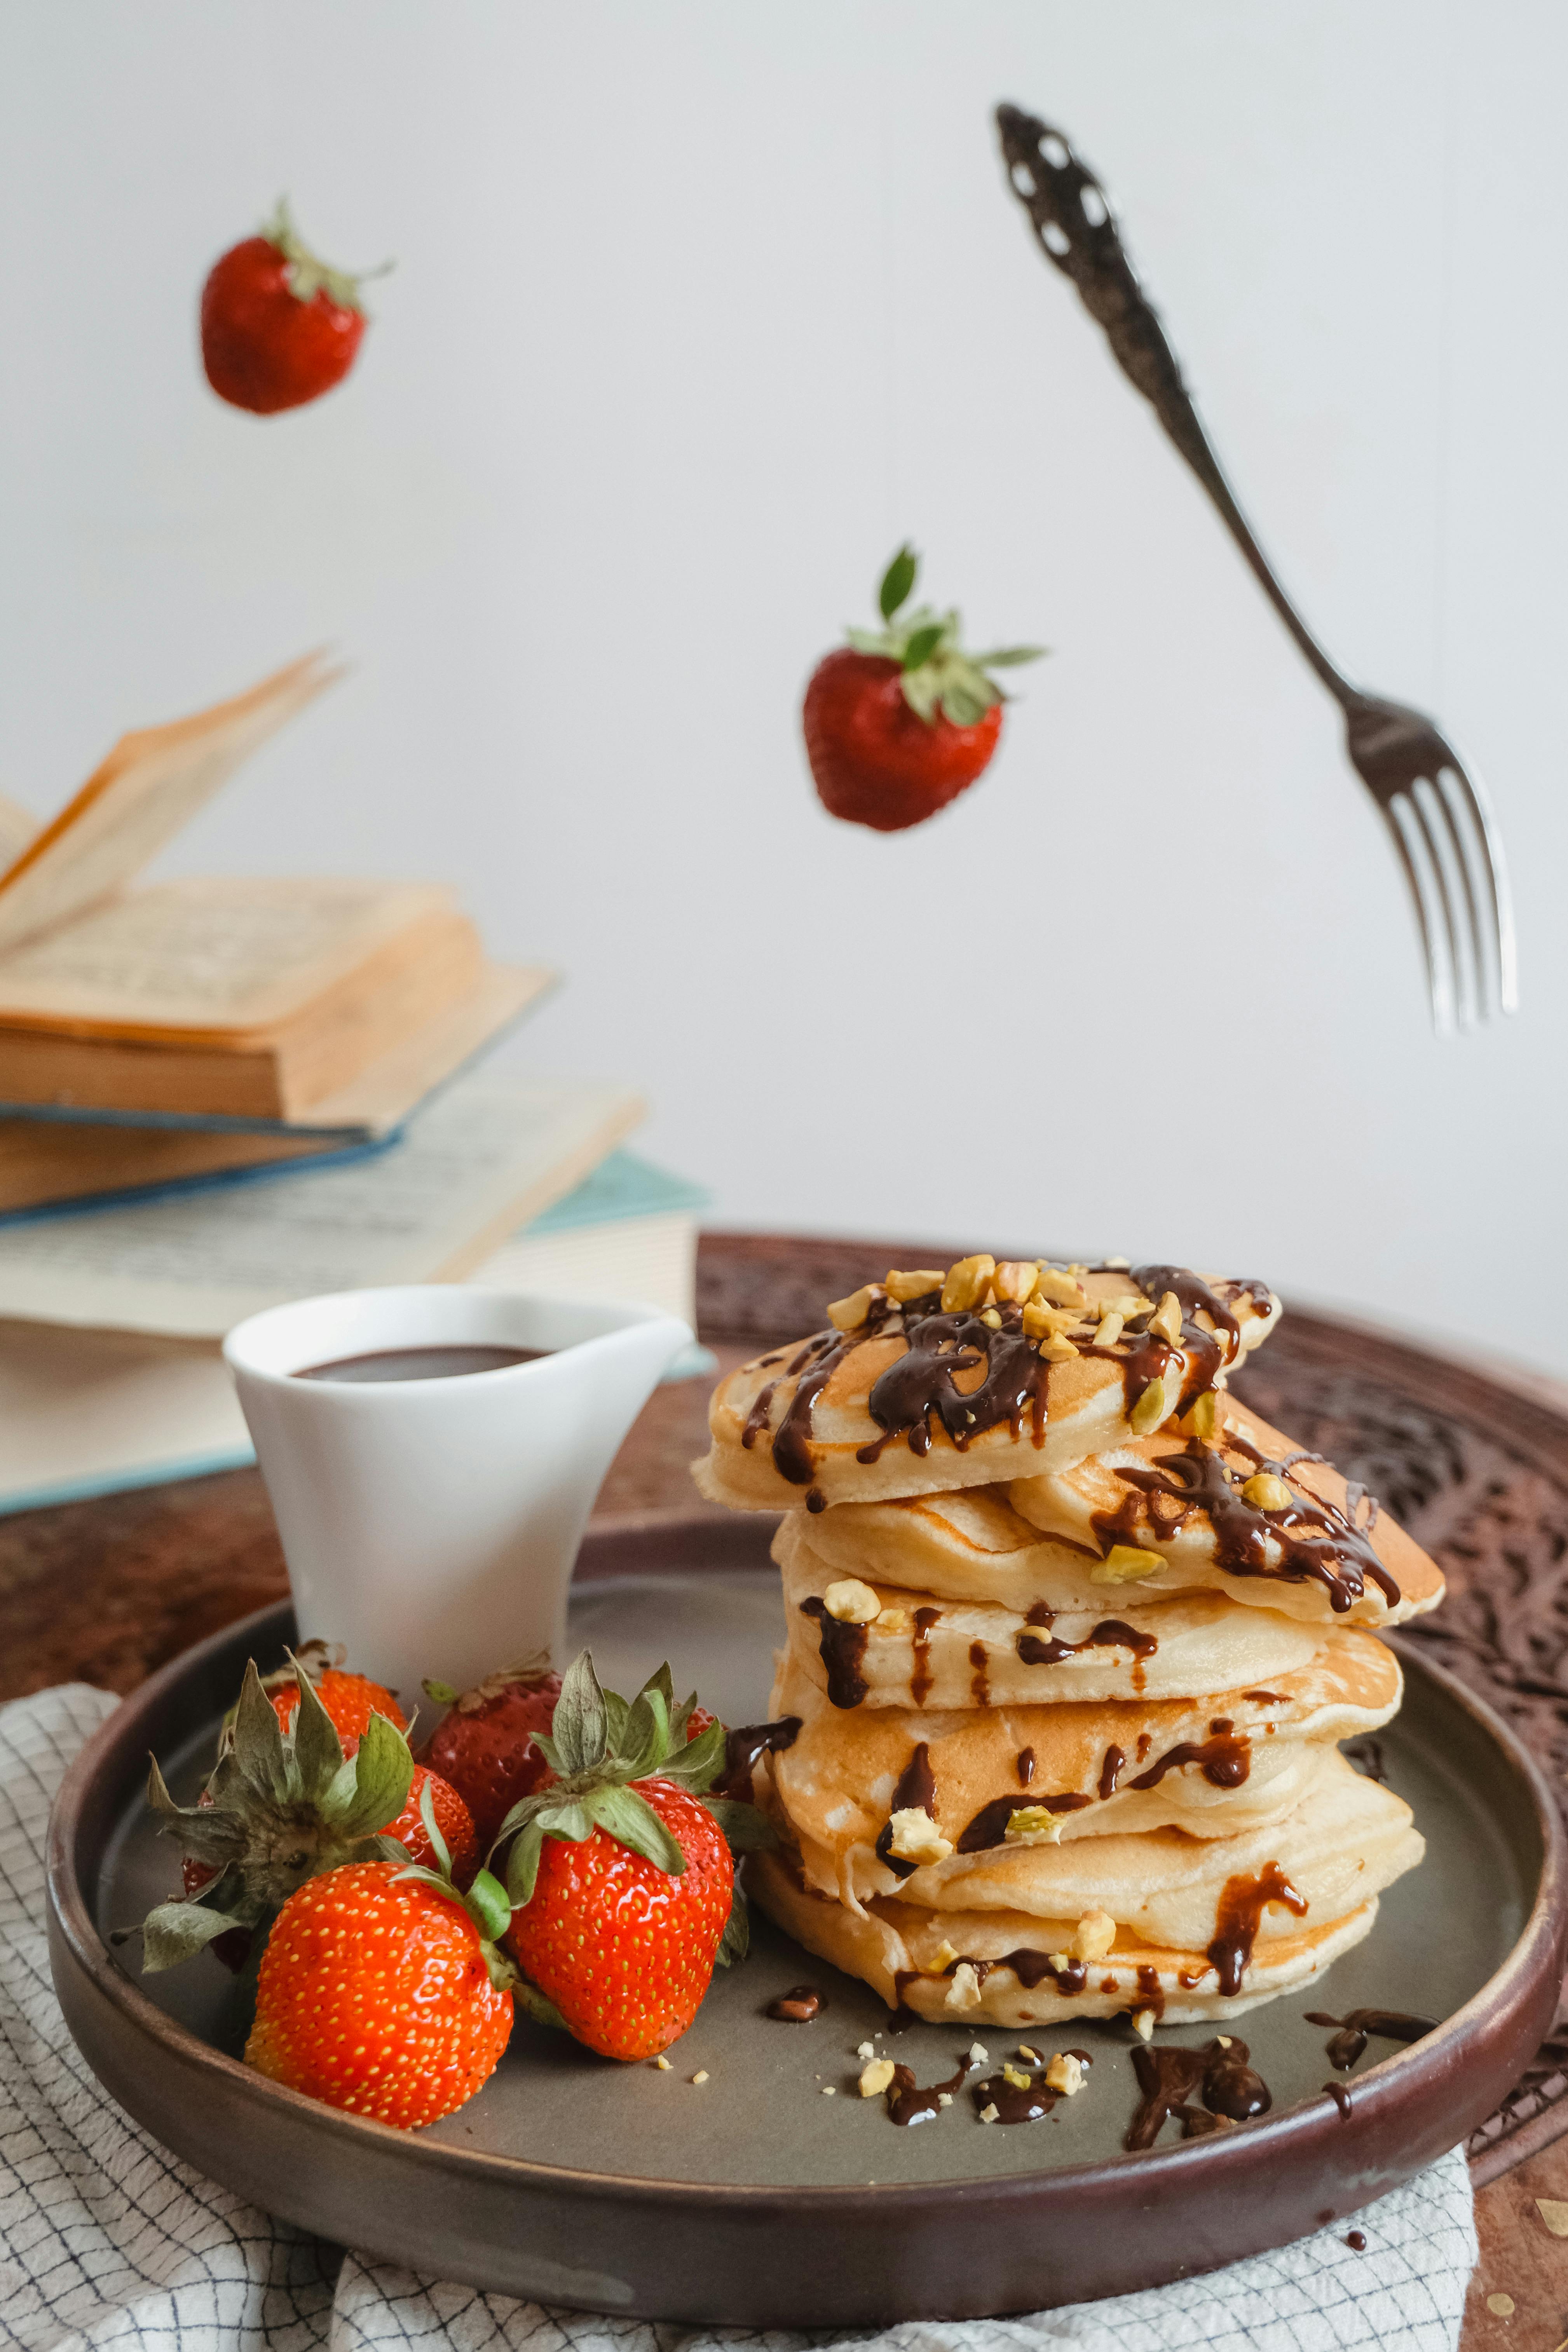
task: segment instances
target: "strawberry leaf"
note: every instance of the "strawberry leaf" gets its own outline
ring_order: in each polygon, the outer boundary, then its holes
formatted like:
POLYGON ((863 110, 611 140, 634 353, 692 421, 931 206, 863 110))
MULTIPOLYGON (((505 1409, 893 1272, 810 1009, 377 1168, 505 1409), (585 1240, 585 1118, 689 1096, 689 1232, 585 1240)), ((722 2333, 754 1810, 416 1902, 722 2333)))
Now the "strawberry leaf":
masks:
POLYGON ((512 1906, 505 1887, 488 1870, 480 1869, 467 1892, 467 1906, 484 1937, 496 1942, 504 1935, 510 1923, 512 1906))
POLYGON ((330 1784, 344 1761, 341 1738, 307 1671, 288 1653, 298 1675, 299 1704, 294 1725, 294 1756, 303 1788, 308 1792, 330 1784))
POLYGON ((595 1823, 586 1803, 578 1798, 570 1798, 546 1806, 537 1816, 540 1827, 544 1832, 563 1842, 582 1843, 592 1835, 595 1823))
POLYGON ((733 1891, 731 1910, 715 1958, 717 1966, 728 1967, 744 1960, 749 1951, 749 1914, 743 1892, 737 1882, 733 1891))
POLYGON ((247 1663, 235 1717, 232 1759, 237 1771, 258 1795, 280 1804, 296 1793, 285 1751, 282 1728, 253 1661, 247 1663))
POLYGON ((956 681, 948 685, 942 697, 941 709, 951 723, 958 727, 968 727, 980 724, 999 697, 978 695, 965 684, 956 681))
POLYGON ((422 1683, 423 1691, 435 1704, 449 1707, 457 1701, 460 1695, 453 1685, 435 1678, 425 1678, 422 1683))
POLYGON ((413 1759, 405 1736, 384 1716, 372 1714, 354 1758, 355 1785, 353 1800, 342 1811, 338 1826, 345 1836, 371 1836, 399 1816, 406 1802, 412 1780, 413 1759))
MULTIPOLYGON (((715 1723, 658 1765, 656 1776, 700 1794, 712 1784, 726 1761, 727 1737, 721 1725, 715 1723)), ((654 1777, 646 1773, 636 1777, 654 1777)))
POLYGON ((1049 648, 1026 646, 996 649, 969 656, 974 667, 983 671, 996 667, 1007 667, 1023 665, 1046 656, 1049 648))
POLYGON ((624 1697, 612 1690, 603 1693, 606 1720, 606 1750, 611 1757, 617 1755, 625 1745, 626 1725, 631 1710, 624 1697))
POLYGON ((595 1671, 590 1652, 584 1650, 567 1670, 552 1717, 551 1735, 565 1770, 571 1775, 590 1770, 603 1761, 607 1749, 607 1717, 605 1697, 595 1671))
POLYGON ((565 2020, 554 2004, 534 1986, 525 1979, 518 1977, 510 1987, 516 2005, 535 2022, 561 2031, 567 2031, 565 2020))
POLYGON ((772 1824, 758 1808, 742 1801, 721 1797, 705 1797, 702 1801, 722 1832, 733 1855, 776 1847, 778 1840, 772 1824))
POLYGON ((927 725, 934 725, 941 691, 941 679, 932 667, 929 666, 918 670, 905 670, 900 682, 901 690, 907 704, 927 725))
POLYGON ((514 1908, 524 1908, 532 1898, 542 1846, 543 1831, 536 1820, 527 1823, 512 1844, 506 1864, 506 1885, 514 1908))
POLYGON ((650 1805, 631 1788, 611 1787, 597 1791, 587 1802, 597 1825, 619 1843, 647 1859, 670 1876, 681 1876, 687 1866, 684 1851, 650 1805))
POLYGON ((891 561, 881 581, 879 593, 879 607, 884 621, 890 623, 895 614, 906 601, 913 588, 918 572, 918 557, 910 546, 906 542, 891 561))
POLYGON ((902 658, 902 667, 907 671, 918 669, 934 654, 942 643, 945 632, 943 624, 935 622, 915 629, 907 641, 902 658))
POLYGON ((174 1901, 153 1907, 143 1923, 142 1972, 159 1972, 177 1965, 197 1953, 220 1935, 249 1923, 198 1902, 174 1901))
POLYGON ((422 1783, 419 1808, 420 1817, 436 1854, 440 1870, 449 1877, 451 1872, 451 1856, 449 1848, 438 1826, 434 1810, 433 1781, 428 1778, 422 1783))
POLYGON ((626 1722, 617 1769, 620 1778, 630 1782, 648 1776, 669 1752, 670 1737, 667 1706, 663 1694, 656 1688, 641 1693, 629 1710, 626 1722))

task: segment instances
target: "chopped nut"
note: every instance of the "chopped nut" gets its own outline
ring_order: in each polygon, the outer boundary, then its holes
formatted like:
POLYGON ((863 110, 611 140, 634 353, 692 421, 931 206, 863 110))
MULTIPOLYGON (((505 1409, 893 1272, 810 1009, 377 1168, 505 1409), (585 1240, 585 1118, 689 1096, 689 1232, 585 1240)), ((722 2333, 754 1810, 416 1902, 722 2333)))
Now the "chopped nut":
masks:
POLYGON ((708 2070, 702 2069, 695 2073, 689 2081, 696 2086, 706 2083, 710 2078, 708 2070))
POLYGON ((1034 1844, 1060 1843, 1064 1820, 1040 1804, 1016 1808, 1010 1815, 1004 1834, 1004 1842, 1008 1844, 1034 1844))
POLYGON ((1037 1342, 1037 1351, 1043 1359, 1051 1363, 1062 1363, 1073 1360, 1079 1352, 1069 1339, 1061 1334, 1050 1334, 1037 1342))
POLYGON ((874 1622, 879 1635, 897 1636, 907 1633, 910 1630, 910 1621, 909 1613, 901 1608, 883 1607, 874 1622))
POLYGON ((883 1295, 882 1286, 868 1284, 847 1297, 830 1303, 827 1309, 828 1318, 837 1328, 845 1331, 857 1328, 866 1321, 873 1300, 883 1295))
POLYGON ((1214 1337, 1216 1333, 1217 1328, 1213 1318, 1205 1308, 1199 1307, 1194 1312, 1192 1318, 1195 1327, 1214 1337))
POLYGON ((831 2085, 822 2087, 822 2095, 828 2096, 836 2095, 836 2087, 831 2085))
POLYGON ((937 2094, 939 2107, 950 2107, 952 2103, 952 2095, 942 2090, 937 2094))
POLYGON ((976 2041, 972 2044, 968 2054, 971 2061, 977 2065, 988 2063, 988 2051, 976 2041))
POLYGON ((924 1269, 908 1271, 889 1270, 883 1286, 888 1296, 900 1305, 942 1289, 944 1277, 941 1270, 924 1269))
POLYGON ((1151 1381, 1139 1399, 1130 1416, 1130 1426, 1135 1434, 1150 1434, 1166 1419, 1167 1404, 1165 1384, 1163 1379, 1157 1378, 1151 1381))
POLYGON ((1027 2072, 1005 2063, 1001 2070, 1004 2081, 1015 2089, 1026 2090, 1032 2086, 1031 2077, 1027 2072))
POLYGON ((1095 1343, 1099 1348, 1109 1349, 1115 1345, 1121 1336, 1125 1319, 1119 1311, 1107 1311, 1100 1320, 1095 1343))
POLYGON ((1174 1348, 1180 1344, 1182 1328, 1182 1310, 1180 1299, 1174 1290, 1167 1290, 1162 1297, 1149 1324, 1149 1329, 1174 1348))
POLYGON ((1487 2297, 1487 2308, 1493 2315, 1505 2318, 1512 2315, 1516 2308, 1514 2299, 1506 2293, 1494 2293, 1487 2297))
POLYGON ((1100 1261, 1101 1266, 1107 1270, 1127 1270, 1130 1261, 1125 1256, 1107 1256, 1100 1261))
POLYGON ((1265 1472, 1251 1476, 1241 1486, 1242 1498, 1260 1511, 1268 1512, 1279 1511, 1289 1507, 1292 1498, 1285 1481, 1278 1475, 1265 1472))
POLYGON ((980 2113, 979 2120, 984 2124, 995 2124, 998 2120, 998 2110, 994 2104, 988 2104, 980 2113))
POLYGON ((1220 2035, 1215 2038, 1221 2048, 1229 2049, 1232 2045, 1232 2038, 1225 2035, 1220 2035))
POLYGON ((1058 1973, 1066 1969, 1070 1962, 1071 1955, 1066 1951, 1047 1953, 1047 1959, 1051 1968, 1058 1973))
POLYGON ((859 2094, 863 2099, 878 2096, 886 2091, 892 2083, 894 2075, 894 2062, 887 2057, 874 2060, 864 2067, 858 2080, 859 2094))
POLYGON ((1023 1305, 1035 1295, 1037 1284, 1042 1271, 1039 1262, 1001 1261, 996 1266, 992 1281, 993 1295, 997 1301, 1023 1305))
POLYGON ((990 1329, 999 1331, 1002 1328, 1002 1317, 995 1307, 987 1307, 981 1312, 980 1320, 990 1329))
POLYGON ((942 1288, 941 1304, 943 1313, 969 1311, 984 1303, 995 1270, 994 1256, 985 1254, 966 1257, 949 1269, 942 1288))
POLYGON ((1039 2053, 1028 2045, 1020 2045, 1017 2054, 1021 2058, 1034 2064, 1040 2063, 1039 2053))
POLYGON ((1088 1913, 1079 1919, 1073 1941, 1074 1956, 1081 1959, 1092 1961, 1103 1958, 1113 1947, 1117 1931, 1115 1920, 1105 1911, 1097 1909, 1088 1913))
POLYGON ((866 2041, 858 2045, 857 2054, 862 2061, 871 2060, 876 2054, 873 2043, 869 2041, 866 2041))
POLYGON ((960 2011, 978 2006, 981 1999, 980 1985, 976 1970, 972 1963, 965 1961, 959 1964, 953 1974, 944 2003, 945 2008, 960 2011))
POLYGON ((1032 1300, 1025 1307, 1022 1319, 1026 1336, 1037 1339, 1047 1335, 1064 1333, 1074 1327, 1081 1318, 1079 1311, 1072 1307, 1045 1304, 1037 1300, 1032 1300))
POLYGON ((671 2063, 666 2056, 658 2055, 653 2061, 655 2067, 660 2071, 671 2071, 671 2063))
POLYGON ((1568 2237, 1568 2202, 1549 2199, 1537 2198, 1534 2201, 1544 2225, 1550 2233, 1558 2238, 1568 2237))
POLYGON ((1038 1299, 1048 1301, 1061 1307, 1070 1307, 1081 1309, 1087 1303, 1087 1296, 1081 1285, 1071 1274, 1043 1265, 1038 1271, 1034 1296, 1038 1299))
POLYGON ((890 1818, 889 1853, 898 1859, 921 1865, 940 1864, 949 1858, 954 1850, 952 1841, 942 1836, 931 1816, 921 1808, 909 1807, 894 1812, 890 1818))
POLYGON ((1151 2008, 1144 2007, 1133 2013, 1131 2021, 1134 2030, 1145 2043, 1152 2040, 1156 2021, 1155 2011, 1151 2008))
POLYGON ((1211 1389, 1204 1391, 1196 1400, 1187 1413, 1181 1417, 1176 1425, 1183 1435, 1210 1441, 1215 1434, 1217 1414, 1217 1392, 1211 1389))
POLYGON ((880 1604, 877 1595, 868 1586, 858 1580, 847 1579, 829 1584, 823 1597, 827 1613, 837 1621, 854 1623, 870 1623, 879 1615, 880 1604))
POLYGON ((942 1972, 955 1962, 959 1957, 952 1943, 944 1938, 934 1956, 931 1966, 938 1972, 942 1972))
POLYGON ((1084 2069, 1081 2062, 1071 2053, 1064 2053, 1053 2056, 1047 2068, 1045 2077, 1047 2087, 1069 2097, 1078 2094, 1084 2086, 1084 2069))
POLYGON ((1104 1560, 1090 1570, 1090 1581, 1100 1585, 1114 1585, 1143 1580, 1154 1574, 1166 1564, 1158 1553, 1139 1547, 1115 1544, 1104 1560))

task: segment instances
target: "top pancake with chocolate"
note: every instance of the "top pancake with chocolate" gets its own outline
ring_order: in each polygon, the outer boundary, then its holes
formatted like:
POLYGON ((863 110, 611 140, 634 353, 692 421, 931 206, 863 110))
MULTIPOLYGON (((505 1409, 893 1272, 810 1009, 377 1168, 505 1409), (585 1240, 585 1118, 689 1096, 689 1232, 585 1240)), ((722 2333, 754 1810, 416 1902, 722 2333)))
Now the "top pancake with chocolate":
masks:
POLYGON ((693 1470, 703 1494, 739 1507, 776 1509, 892 1498, 1067 1470, 1088 1456, 1181 1419, 1184 1428, 1212 1428, 1217 1383, 1279 1319, 1279 1303, 1264 1283, 1199 1276, 1176 1266, 1069 1268, 978 1258, 931 1276, 895 1274, 833 1307, 828 1328, 805 1341, 755 1360, 721 1381, 710 1404, 711 1451, 693 1470))

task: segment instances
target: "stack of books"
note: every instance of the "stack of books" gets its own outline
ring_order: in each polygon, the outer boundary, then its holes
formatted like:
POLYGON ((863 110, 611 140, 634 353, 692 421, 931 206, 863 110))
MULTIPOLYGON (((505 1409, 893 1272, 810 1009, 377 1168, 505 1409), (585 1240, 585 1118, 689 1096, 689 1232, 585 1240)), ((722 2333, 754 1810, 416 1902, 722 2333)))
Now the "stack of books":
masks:
POLYGON ((132 887, 143 868, 248 754, 338 675, 312 656, 233 700, 183 721, 126 736, 51 824, 0 802, 0 1512, 226 1466, 251 1458, 218 1343, 234 1322, 264 1306, 316 1292, 399 1281, 472 1279, 503 1286, 649 1298, 691 1318, 698 1192, 618 1148, 645 1113, 640 1097, 619 1087, 510 1080, 476 1067, 484 1053, 555 984, 548 970, 493 962, 449 891, 430 886, 329 879, 188 880, 132 887))

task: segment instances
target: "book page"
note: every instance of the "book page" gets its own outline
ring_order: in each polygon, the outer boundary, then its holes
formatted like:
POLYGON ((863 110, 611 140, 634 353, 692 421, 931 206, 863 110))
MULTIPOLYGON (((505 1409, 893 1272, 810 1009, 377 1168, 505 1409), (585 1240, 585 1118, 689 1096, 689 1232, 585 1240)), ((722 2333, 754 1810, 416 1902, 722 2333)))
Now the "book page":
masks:
POLYGON ((31 812, 15 801, 0 794, 0 870, 9 868, 41 830, 40 824, 31 812))
POLYGON ((198 1039, 205 1033, 220 1037, 284 1021, 366 958, 381 941, 427 916, 454 912, 453 894, 442 887, 325 878, 184 879, 149 887, 85 911, 0 955, 0 1023, 135 1038, 162 1030, 198 1039))
POLYGON ((120 889, 163 847, 251 751, 343 673, 311 653, 245 694, 183 720, 127 734, 57 817, 40 830, 0 876, 0 951, 120 889))
POLYGON ((332 1169, 249 1182, 246 1186, 0 1228, 0 1317, 216 1338, 251 1312, 300 1297, 364 1286, 464 1277, 508 1236, 576 1184, 641 1118, 644 1106, 633 1093, 600 1086, 530 1084, 477 1076, 458 1080, 429 1106, 403 1139, 370 1158, 332 1169))

